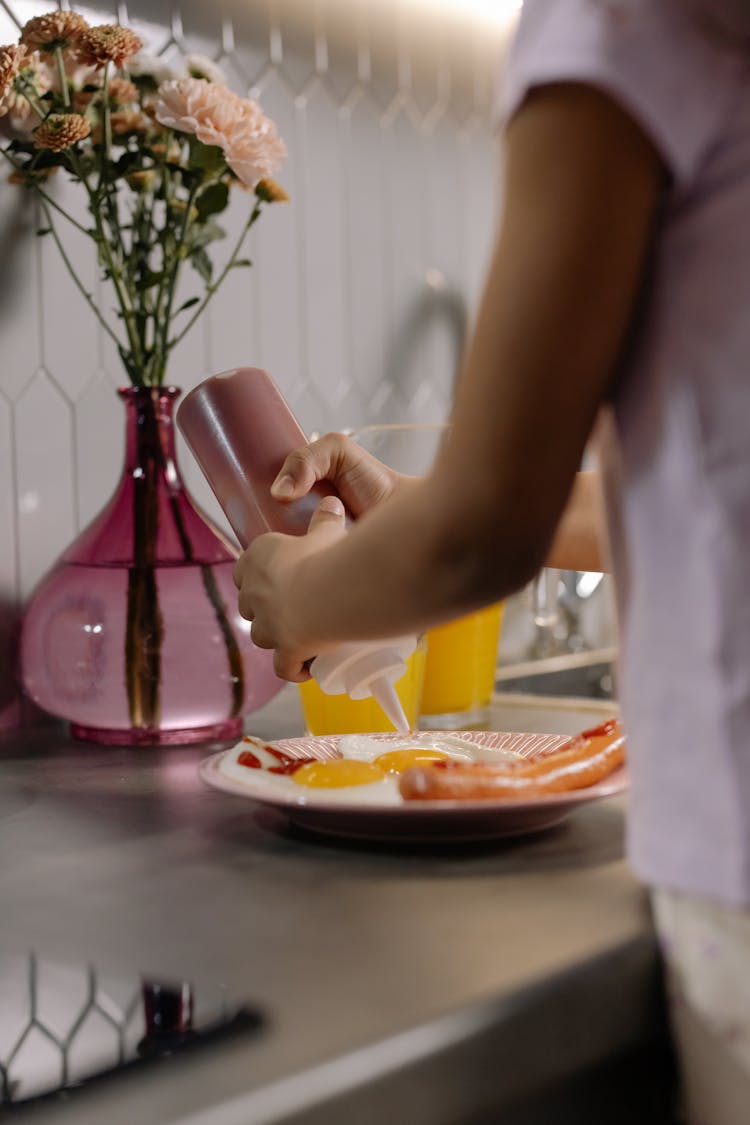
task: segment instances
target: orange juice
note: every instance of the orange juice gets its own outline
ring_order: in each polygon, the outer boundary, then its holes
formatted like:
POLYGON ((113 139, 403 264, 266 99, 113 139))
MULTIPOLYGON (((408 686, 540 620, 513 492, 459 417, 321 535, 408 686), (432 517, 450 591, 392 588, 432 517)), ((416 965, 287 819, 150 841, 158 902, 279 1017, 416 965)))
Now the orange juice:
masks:
MULTIPOLYGON (((374 699, 352 700, 347 694, 329 695, 322 691, 316 681, 312 679, 298 686, 306 727, 310 734, 320 735, 390 731, 394 728, 374 699)), ((422 640, 406 663, 406 671, 400 680, 394 685, 411 728, 417 728, 425 663, 425 644, 422 640)))
POLYGON ((485 717, 494 685, 496 662, 503 608, 499 603, 431 630, 427 634, 427 649, 421 707, 421 725, 450 728, 479 722, 485 717))

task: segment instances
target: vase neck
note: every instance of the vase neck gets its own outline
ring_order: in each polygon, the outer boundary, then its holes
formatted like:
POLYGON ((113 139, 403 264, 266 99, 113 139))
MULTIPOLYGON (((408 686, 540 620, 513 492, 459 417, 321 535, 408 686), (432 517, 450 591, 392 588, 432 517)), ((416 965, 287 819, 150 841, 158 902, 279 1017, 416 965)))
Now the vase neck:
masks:
POLYGON ((124 403, 126 412, 125 457, 124 469, 127 474, 139 473, 147 462, 158 465, 171 480, 178 480, 176 460, 174 422, 173 418, 174 406, 181 392, 179 388, 172 386, 154 388, 148 387, 131 386, 119 388, 118 392, 124 403))
POLYGON ((64 557, 66 563, 120 567, 138 572, 160 566, 190 565, 203 566, 233 562, 236 553, 226 539, 197 508, 185 488, 176 464, 173 410, 181 391, 172 386, 159 388, 127 387, 118 390, 126 408, 125 466, 108 503, 69 548, 64 557))

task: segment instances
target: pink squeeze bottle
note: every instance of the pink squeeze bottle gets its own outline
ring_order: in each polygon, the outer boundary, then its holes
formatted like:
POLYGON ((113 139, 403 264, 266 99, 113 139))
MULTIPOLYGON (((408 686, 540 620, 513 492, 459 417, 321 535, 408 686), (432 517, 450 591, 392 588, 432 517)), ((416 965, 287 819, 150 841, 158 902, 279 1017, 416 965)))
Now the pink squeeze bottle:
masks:
MULTIPOLYGON (((320 481, 305 497, 285 504, 271 496, 271 486, 289 452, 307 444, 307 438, 270 375, 258 368, 243 367, 209 377, 188 393, 176 412, 177 423, 243 548, 247 547, 256 536, 270 531, 304 535, 321 498, 334 492, 328 485, 320 481)), ((416 637, 402 637, 387 641, 346 643, 312 660, 310 671, 326 694, 348 693, 353 699, 374 697, 396 729, 404 733, 410 729, 394 685, 404 672, 406 659, 416 646, 416 637)))

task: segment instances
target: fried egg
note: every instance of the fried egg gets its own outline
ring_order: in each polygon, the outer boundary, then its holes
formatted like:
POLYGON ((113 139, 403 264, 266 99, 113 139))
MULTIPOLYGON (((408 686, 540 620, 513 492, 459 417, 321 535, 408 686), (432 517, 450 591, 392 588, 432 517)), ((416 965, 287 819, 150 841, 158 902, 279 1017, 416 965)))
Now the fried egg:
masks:
POLYGON ((400 774, 412 766, 447 760, 466 762, 520 758, 518 754, 501 748, 489 749, 464 737, 441 733, 422 732, 403 737, 384 739, 360 734, 342 736, 338 742, 339 757, 322 759, 294 757, 276 745, 248 736, 223 758, 219 767, 222 773, 257 790, 259 797, 272 794, 294 803, 316 802, 362 804, 400 804, 402 800, 398 787, 400 774))

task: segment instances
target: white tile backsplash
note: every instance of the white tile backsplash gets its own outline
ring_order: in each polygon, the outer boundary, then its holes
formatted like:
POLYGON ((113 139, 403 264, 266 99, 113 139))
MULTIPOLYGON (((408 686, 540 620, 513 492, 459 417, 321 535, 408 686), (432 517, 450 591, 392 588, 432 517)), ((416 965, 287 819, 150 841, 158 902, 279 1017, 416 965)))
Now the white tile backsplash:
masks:
MULTIPOLYGON (((187 390, 210 372, 245 363, 266 367, 279 383, 307 431, 319 431, 380 421, 444 419, 450 407, 458 345, 478 298, 494 226, 497 186, 492 96, 503 43, 474 26, 459 30, 436 14, 427 20, 409 14, 407 0, 368 5, 364 0, 247 0, 206 5, 195 0, 106 0, 78 8, 96 23, 119 17, 142 35, 150 52, 198 51, 221 61, 235 90, 257 96, 287 142, 290 157, 278 177, 293 198, 288 205, 267 208, 246 243, 254 267, 233 272, 203 318, 172 356, 170 380, 187 390)), ((74 535, 95 515, 115 487, 123 452, 123 410, 113 388, 126 381, 115 349, 72 284, 51 236, 36 238, 35 205, 19 188, 0 182, 0 529, 0 603, 14 611, 74 535)), ((108 316, 113 300, 99 280, 92 243, 60 219, 59 227, 76 268, 108 316)), ((12 41, 24 20, 52 6, 37 0, 4 0, 0 7, 0 40, 12 41)), ((221 524, 218 509, 181 443, 183 472, 198 502, 221 524)), ((82 193, 59 174, 49 186, 58 200, 86 222, 82 193)), ((248 197, 238 190, 223 221, 230 246, 247 212, 248 197)), ((188 270, 183 293, 195 292, 188 270)))

